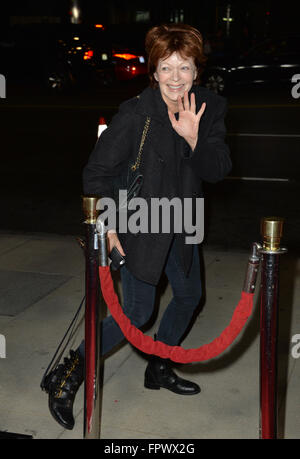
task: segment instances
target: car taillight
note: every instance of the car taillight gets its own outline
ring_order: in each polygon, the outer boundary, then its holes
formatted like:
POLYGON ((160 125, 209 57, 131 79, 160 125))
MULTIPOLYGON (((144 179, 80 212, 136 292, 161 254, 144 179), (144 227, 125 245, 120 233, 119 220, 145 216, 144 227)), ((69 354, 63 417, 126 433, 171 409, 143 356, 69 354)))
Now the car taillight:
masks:
POLYGON ((133 75, 135 75, 137 71, 137 67, 132 65, 126 65, 126 67, 124 67, 125 71, 133 75))
POLYGON ((88 50, 90 51, 86 51, 84 54, 83 58, 84 60, 88 60, 92 58, 94 53, 93 50, 88 50))
POLYGON ((115 54, 112 56, 120 58, 127 60, 137 59, 138 57, 139 56, 127 53, 124 53, 120 54, 115 54))

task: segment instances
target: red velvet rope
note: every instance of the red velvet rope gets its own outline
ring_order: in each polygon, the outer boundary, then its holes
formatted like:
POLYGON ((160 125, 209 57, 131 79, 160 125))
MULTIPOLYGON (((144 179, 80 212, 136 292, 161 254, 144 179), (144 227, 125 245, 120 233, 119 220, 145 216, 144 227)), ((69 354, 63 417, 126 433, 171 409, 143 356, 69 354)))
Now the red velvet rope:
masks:
POLYGON ((133 345, 144 353, 156 355, 162 358, 168 358, 175 362, 186 363, 205 361, 216 357, 222 353, 235 339, 239 335, 252 311, 253 305, 253 293, 242 292, 240 300, 234 312, 231 320, 229 324, 219 336, 211 342, 195 349, 185 349, 180 346, 170 346, 159 341, 155 341, 149 336, 144 334, 132 324, 123 311, 119 303, 118 297, 115 292, 110 270, 110 267, 99 267, 99 274, 102 292, 103 296, 112 316, 118 324, 127 340, 133 345))

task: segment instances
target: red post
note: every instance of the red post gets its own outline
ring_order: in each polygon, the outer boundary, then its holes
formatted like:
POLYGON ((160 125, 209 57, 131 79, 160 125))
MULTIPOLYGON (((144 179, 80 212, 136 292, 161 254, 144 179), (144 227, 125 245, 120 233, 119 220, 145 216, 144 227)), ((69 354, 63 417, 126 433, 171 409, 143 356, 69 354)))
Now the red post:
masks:
POLYGON ((262 255, 261 290, 260 321, 260 439, 277 439, 277 349, 278 327, 278 300, 279 278, 279 258, 280 254, 285 253, 286 249, 280 248, 280 241, 282 233, 283 220, 273 217, 262 219, 263 248, 260 251, 262 255))
POLYGON ((84 400, 84 439, 100 439, 101 403, 103 380, 100 343, 101 337, 101 329, 100 328, 104 302, 99 284, 99 279, 98 268, 99 264, 98 257, 98 237, 96 229, 97 214, 96 207, 99 197, 83 197, 83 208, 85 216, 86 250, 86 272, 85 283, 86 287, 85 320, 85 377, 84 400))

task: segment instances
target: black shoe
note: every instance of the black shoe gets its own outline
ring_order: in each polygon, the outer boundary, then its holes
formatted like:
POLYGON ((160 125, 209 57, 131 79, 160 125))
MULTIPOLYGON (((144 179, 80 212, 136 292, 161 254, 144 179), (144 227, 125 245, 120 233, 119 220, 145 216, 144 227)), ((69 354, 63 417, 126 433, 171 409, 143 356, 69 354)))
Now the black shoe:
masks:
POLYGON ((49 393, 49 406, 50 412, 56 421, 62 426, 67 429, 72 430, 74 426, 73 405, 76 394, 84 379, 84 360, 78 351, 70 350, 70 358, 65 358, 64 363, 59 365, 56 369, 51 372, 47 378, 45 390, 49 393))
POLYGON ((197 384, 183 379, 177 376, 173 371, 169 360, 153 356, 150 360, 145 372, 145 379, 144 386, 149 389, 159 390, 161 386, 175 393, 182 395, 191 395, 198 394, 201 390, 197 384))

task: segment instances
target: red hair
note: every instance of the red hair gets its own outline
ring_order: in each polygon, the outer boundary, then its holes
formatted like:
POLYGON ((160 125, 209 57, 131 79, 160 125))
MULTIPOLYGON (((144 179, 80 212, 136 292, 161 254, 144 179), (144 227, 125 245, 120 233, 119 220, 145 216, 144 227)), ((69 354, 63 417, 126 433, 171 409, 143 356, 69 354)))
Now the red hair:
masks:
POLYGON ((201 34, 198 30, 191 26, 186 24, 163 24, 151 28, 146 35, 145 42, 145 47, 148 58, 148 71, 151 87, 157 87, 157 83, 154 77, 159 59, 166 58, 170 56, 173 52, 177 52, 183 57, 193 57, 197 70, 197 74, 196 83, 198 83, 203 65, 207 59, 203 51, 203 39, 201 34))

